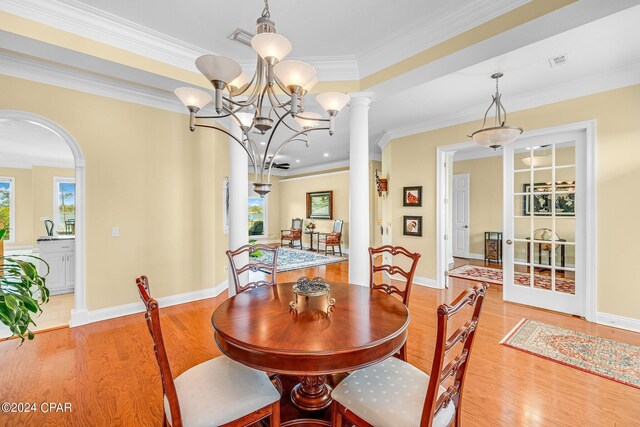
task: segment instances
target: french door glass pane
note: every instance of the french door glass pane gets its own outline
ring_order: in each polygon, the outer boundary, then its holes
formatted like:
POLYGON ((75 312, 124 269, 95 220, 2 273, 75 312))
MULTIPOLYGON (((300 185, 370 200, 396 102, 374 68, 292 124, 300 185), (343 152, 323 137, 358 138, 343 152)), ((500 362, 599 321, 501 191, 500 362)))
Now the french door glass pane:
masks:
POLYGON ((514 281, 515 285, 526 287, 531 287, 531 269, 528 265, 514 264, 514 281))

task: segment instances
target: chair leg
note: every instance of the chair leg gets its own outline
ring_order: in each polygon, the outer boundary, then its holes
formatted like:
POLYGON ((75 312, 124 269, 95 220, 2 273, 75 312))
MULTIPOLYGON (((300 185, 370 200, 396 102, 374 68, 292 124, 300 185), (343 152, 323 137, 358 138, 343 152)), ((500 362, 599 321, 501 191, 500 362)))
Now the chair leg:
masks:
POLYGON ((339 248, 339 252, 341 258, 343 256, 341 248, 341 244, 339 244, 338 246, 339 248))
POLYGON ((335 401, 333 401, 332 406, 332 419, 331 426, 334 427, 342 427, 343 421, 342 413, 339 411, 338 407, 338 403, 335 401))
POLYGON ((280 427, 280 402, 278 401, 273 404, 272 405, 272 412, 269 418, 269 423, 270 427, 280 427))

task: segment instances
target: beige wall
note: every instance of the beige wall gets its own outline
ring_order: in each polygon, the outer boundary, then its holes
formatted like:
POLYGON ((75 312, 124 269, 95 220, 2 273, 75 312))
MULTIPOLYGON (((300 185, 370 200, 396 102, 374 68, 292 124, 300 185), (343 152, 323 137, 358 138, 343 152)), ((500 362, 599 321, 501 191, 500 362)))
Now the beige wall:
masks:
MULTIPOLYGON (((298 217, 306 220, 306 193, 318 191, 333 191, 333 219, 343 219, 343 248, 348 248, 349 236, 349 171, 343 171, 299 178, 283 179, 279 181, 280 199, 280 229, 287 229, 291 227, 291 219, 298 217)), ((317 227, 317 231, 324 232, 330 231, 334 220, 315 220, 317 227)), ((308 237, 304 236, 304 244, 308 244, 308 237)))
POLYGON ((146 273, 152 282, 154 296, 159 297, 210 288, 226 278, 223 260, 227 242, 222 230, 221 199, 222 177, 228 174, 228 141, 219 132, 188 131, 188 116, 108 98, 0 75, 1 98, 0 109, 21 110, 44 116, 66 129, 76 140, 86 158, 86 244, 87 306, 91 310, 139 301, 134 285, 135 276, 146 273), (112 226, 120 227, 120 238, 111 237, 112 226))
POLYGON ((470 236, 470 254, 484 255, 484 231, 502 231, 502 224, 503 186, 502 156, 494 157, 454 162, 453 173, 458 174, 468 173, 470 177, 469 218, 470 236))
MULTIPOLYGON (((512 113, 509 117, 510 122, 531 130, 588 120, 597 120, 597 273, 597 311, 636 319, 640 319, 640 308, 636 302, 640 299, 640 288, 629 277, 625 269, 636 262, 640 252, 635 242, 640 241, 640 228, 631 226, 637 220, 638 198, 628 196, 637 193, 637 185, 640 180, 640 127, 637 120, 640 115, 640 84, 629 87, 512 113)), ((391 189, 389 198, 392 224, 395 230, 393 242, 423 253, 416 275, 434 279, 436 275, 435 199, 436 183, 435 159, 437 146, 465 141, 465 135, 481 126, 481 122, 475 121, 393 140, 384 148, 383 159, 389 159, 390 163, 388 167, 391 189), (400 198, 392 195, 408 185, 423 185, 425 200, 422 208, 412 208, 411 212, 424 216, 424 234, 422 238, 401 236, 401 218, 408 208, 402 208, 400 198)))

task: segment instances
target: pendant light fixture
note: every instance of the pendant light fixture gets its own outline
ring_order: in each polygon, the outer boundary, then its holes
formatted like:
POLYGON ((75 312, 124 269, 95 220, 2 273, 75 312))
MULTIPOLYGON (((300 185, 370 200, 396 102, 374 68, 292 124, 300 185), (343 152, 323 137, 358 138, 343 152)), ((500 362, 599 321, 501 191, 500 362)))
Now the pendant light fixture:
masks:
POLYGON ((513 142, 522 134, 523 129, 519 127, 507 126, 507 113, 501 102, 501 95, 499 91, 498 80, 503 77, 503 73, 496 73, 490 76, 496 81, 496 92, 493 96, 492 102, 485 113, 482 128, 472 133, 470 136, 475 142, 482 146, 497 149, 513 142), (490 127, 486 127, 487 121, 487 115, 495 105, 495 113, 494 126, 490 127))

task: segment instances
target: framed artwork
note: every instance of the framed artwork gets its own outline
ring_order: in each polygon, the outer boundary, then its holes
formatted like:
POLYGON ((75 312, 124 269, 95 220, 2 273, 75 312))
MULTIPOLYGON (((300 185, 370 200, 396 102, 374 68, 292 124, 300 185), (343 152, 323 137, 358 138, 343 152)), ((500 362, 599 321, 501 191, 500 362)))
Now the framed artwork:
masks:
POLYGON ((322 191, 320 192, 314 192, 306 193, 306 217, 310 219, 333 219, 333 191, 322 191))
POLYGON ((411 187, 403 187, 403 206, 418 206, 416 207, 422 206, 422 186, 413 186, 411 187))
MULTIPOLYGON (((523 207, 522 211, 524 216, 531 215, 531 200, 533 203, 533 216, 550 216, 552 213, 552 186, 548 183, 535 183, 534 185, 532 197, 523 196, 523 207)), ((562 182, 564 181, 556 182, 556 187, 555 216, 575 216, 575 181, 562 182)), ((523 193, 530 193, 530 184, 526 182, 523 186, 523 193)))
POLYGON ((422 216, 403 216, 403 235, 412 236, 422 236, 422 216))

